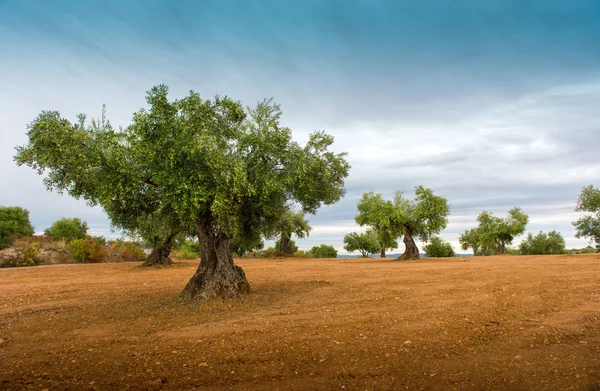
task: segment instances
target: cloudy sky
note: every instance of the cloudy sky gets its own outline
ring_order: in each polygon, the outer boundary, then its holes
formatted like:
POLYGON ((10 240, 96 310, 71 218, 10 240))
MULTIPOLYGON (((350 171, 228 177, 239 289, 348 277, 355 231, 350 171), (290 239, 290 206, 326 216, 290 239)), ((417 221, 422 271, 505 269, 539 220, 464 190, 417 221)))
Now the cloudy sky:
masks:
POLYGON ((600 185, 600 5, 597 0, 500 0, 355 1, 347 0, 264 1, 54 0, 0 0, 0 204, 26 207, 38 233, 63 216, 86 219, 92 233, 110 235, 110 225, 101 209, 87 207, 85 202, 45 191, 42 181, 31 169, 13 164, 14 146, 26 143, 26 125, 42 110, 57 110, 72 121, 80 111, 97 118, 104 103, 112 124, 127 126, 133 112, 145 106, 144 92, 160 82, 170 86, 172 97, 182 97, 191 88, 206 97, 225 94, 251 105, 266 97, 274 97, 284 110, 283 124, 292 128, 296 139, 304 142, 311 131, 321 128, 336 136, 335 151, 347 151, 352 168, 347 184, 347 196, 336 205, 323 208, 309 220, 314 229, 308 240, 297 241, 301 249, 325 242, 342 250, 344 234, 355 230, 356 202, 364 191, 373 190, 391 198, 395 189, 411 193, 419 183, 447 197, 452 207, 448 228, 440 235, 458 248, 457 234, 476 225, 476 216, 484 209, 503 216, 512 206, 519 206, 530 215, 529 232, 559 230, 565 237, 568 247, 582 247, 588 243, 575 239, 571 223, 579 216, 572 209, 583 185, 600 185))

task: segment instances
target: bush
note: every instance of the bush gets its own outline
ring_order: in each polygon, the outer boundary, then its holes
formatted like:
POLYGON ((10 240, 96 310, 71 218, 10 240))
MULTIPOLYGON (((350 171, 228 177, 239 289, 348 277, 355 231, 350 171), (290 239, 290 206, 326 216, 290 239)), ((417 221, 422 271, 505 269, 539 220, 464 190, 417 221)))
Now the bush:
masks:
POLYGON ((141 262, 146 260, 146 254, 143 249, 139 246, 133 243, 127 243, 122 247, 121 257, 122 261, 129 262, 141 262))
POLYGON ((328 245, 323 244, 321 245, 312 247, 310 251, 309 252, 311 256, 311 257, 318 258, 336 258, 337 256, 337 252, 333 247, 328 245))
POLYGON ((50 235, 54 240, 61 241, 59 240, 71 241, 77 239, 83 239, 86 237, 88 228, 86 223, 77 218, 69 219, 63 218, 56 221, 48 228, 43 232, 47 235, 50 235))
POLYGON ((310 253, 309 253, 305 251, 299 250, 301 251, 296 251, 292 256, 296 258, 309 258, 311 257, 310 253))
POLYGON ((433 237, 425 247, 424 245, 425 255, 428 257, 454 257, 455 253, 452 246, 449 242, 444 241, 438 237, 433 237))
POLYGON ((0 250, 12 246, 15 240, 14 235, 17 234, 28 236, 33 235, 34 231, 29 219, 29 211, 20 207, 15 206, 9 207, 4 207, 0 206, 0 250))
POLYGON ((587 246, 587 247, 581 249, 577 249, 571 250, 576 254, 584 254, 597 253, 598 250, 595 248, 591 246, 587 246))
POLYGON ((72 255, 75 262, 84 263, 92 263, 105 262, 108 256, 108 252, 106 248, 102 246, 95 240, 91 238, 87 238, 85 239, 75 239, 68 243, 66 247, 72 255))
POLYGON ((190 251, 177 251, 174 255, 176 259, 183 260, 199 259, 199 254, 198 252, 190 251))
POLYGON ((556 231, 552 231, 546 234, 540 231, 535 237, 530 232, 526 239, 521 242, 520 249, 521 254, 526 255, 535 255, 558 254, 565 254, 565 242, 561 234, 556 231))

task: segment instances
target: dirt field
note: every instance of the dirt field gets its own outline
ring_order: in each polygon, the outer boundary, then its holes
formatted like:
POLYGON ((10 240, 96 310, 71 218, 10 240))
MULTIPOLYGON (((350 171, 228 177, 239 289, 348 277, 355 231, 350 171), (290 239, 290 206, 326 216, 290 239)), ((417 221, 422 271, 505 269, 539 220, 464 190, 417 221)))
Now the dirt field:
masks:
POLYGON ((461 258, 407 262, 375 259, 313 259, 239 260, 255 292, 242 300, 191 304, 180 303, 177 296, 197 267, 197 261, 181 262, 169 269, 142 270, 132 263, 79 265, 62 265, 0 270, 0 389, 79 390, 143 389, 226 390, 399 390, 407 389, 472 390, 600 390, 600 255, 461 258))

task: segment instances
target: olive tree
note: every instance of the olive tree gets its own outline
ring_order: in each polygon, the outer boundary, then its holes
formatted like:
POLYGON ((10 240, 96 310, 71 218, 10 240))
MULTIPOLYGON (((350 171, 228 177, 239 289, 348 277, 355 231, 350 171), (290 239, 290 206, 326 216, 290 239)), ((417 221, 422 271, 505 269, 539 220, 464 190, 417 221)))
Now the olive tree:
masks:
POLYGON ((503 218, 498 217, 487 211, 483 211, 478 217, 479 225, 477 229, 480 242, 484 248, 495 248, 495 254, 506 254, 506 246, 511 244, 515 237, 524 233, 527 224, 529 219, 528 215, 524 214, 520 208, 514 207, 508 211, 508 216, 503 218))
POLYGON ((277 252, 283 255, 292 255, 295 250, 294 248, 295 244, 291 239, 293 233, 297 238, 306 238, 312 229, 305 217, 305 214, 301 211, 295 211, 288 206, 281 214, 270 236, 273 237, 278 236, 279 238, 276 244, 276 248, 277 252))
POLYGON ((585 238, 596 244, 597 252, 600 252, 600 190, 595 188, 591 185, 588 186, 583 188, 578 198, 577 202, 576 211, 581 212, 588 212, 589 214, 580 218, 572 224, 576 227, 576 238, 585 238))
POLYGON ((530 232, 528 235, 520 244, 519 249, 521 254, 526 255, 535 255, 558 254, 564 254, 566 245, 564 239, 559 232, 553 231, 546 233, 540 231, 537 235, 533 236, 530 232))
POLYGON ((34 229, 30 222, 28 210, 17 206, 0 206, 0 250, 9 247, 13 244, 13 235, 18 234, 26 236, 30 236, 34 234, 34 229))
POLYGON ((385 233, 394 239, 402 235, 406 251, 398 259, 403 260, 416 259, 420 257, 418 248, 415 243, 415 238, 425 242, 432 236, 441 232, 447 225, 450 208, 445 197, 434 195, 432 190, 418 185, 415 190, 415 196, 413 200, 407 199, 401 191, 396 192, 393 201, 384 200, 381 194, 376 194, 372 191, 364 193, 357 206, 360 213, 354 218, 358 224, 362 226, 366 225, 371 227, 378 233, 385 233))
POLYGON ((380 244, 377 235, 374 230, 370 229, 365 232, 360 234, 355 232, 350 233, 344 236, 343 240, 345 245, 344 249, 351 253, 355 251, 359 251, 362 255, 362 257, 366 257, 379 251, 380 249, 380 244))
POLYGON ((315 213, 320 206, 334 203, 344 195, 344 181, 350 168, 343 153, 334 153, 329 148, 333 143, 333 137, 322 131, 312 132, 305 147, 293 141, 290 129, 280 125, 281 109, 270 100, 261 101, 255 108, 247 108, 227 97, 204 99, 192 91, 183 99, 169 100, 167 86, 159 85, 148 91, 146 99, 149 107, 135 113, 132 122, 124 132, 115 132, 110 126, 102 126, 89 132, 83 132, 85 116, 80 116, 80 124, 73 125, 55 112, 42 112, 29 128, 29 145, 18 149, 17 161, 43 171, 48 170, 47 183, 94 203, 113 208, 121 213, 107 212, 112 220, 116 214, 127 223, 135 224, 137 216, 155 213, 164 216, 172 215, 177 228, 191 227, 195 231, 201 247, 199 267, 182 292, 182 296, 189 299, 206 299, 216 297, 233 298, 250 291, 250 286, 242 269, 233 263, 230 240, 236 235, 252 242, 273 229, 286 205, 296 202, 304 213, 315 213), (77 148, 59 148, 66 142, 76 143, 77 148), (104 177, 106 182, 97 184, 104 177))
POLYGON ((440 237, 436 236, 430 239, 428 243, 424 247, 425 253, 427 257, 437 258, 438 257, 454 257, 455 253, 453 248, 451 244, 447 241, 443 241, 440 237))

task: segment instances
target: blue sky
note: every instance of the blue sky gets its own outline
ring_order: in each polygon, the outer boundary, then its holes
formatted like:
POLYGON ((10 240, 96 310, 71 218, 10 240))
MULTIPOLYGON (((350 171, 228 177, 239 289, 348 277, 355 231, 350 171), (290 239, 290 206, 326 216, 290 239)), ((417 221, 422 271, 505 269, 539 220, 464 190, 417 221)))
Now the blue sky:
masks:
POLYGON ((452 210, 449 227, 441 236, 457 246, 458 233, 475 225, 475 216, 485 209, 501 214, 517 204, 531 217, 529 232, 557 229, 564 234, 568 246, 584 246, 586 242, 573 238, 574 205, 581 187, 590 184, 599 185, 600 161, 597 157, 600 127, 600 1, 463 1, 154 1, 66 1, 0 0, 0 165, 0 205, 20 205, 29 209, 36 230, 41 231, 60 217, 83 217, 95 233, 109 233, 109 224, 101 210, 88 208, 85 203, 45 191, 40 178, 30 168, 14 166, 13 147, 25 143, 26 126, 41 110, 54 109, 71 119, 80 111, 96 117, 105 103, 112 124, 127 126, 133 112, 145 105, 144 92, 155 84, 167 83, 176 98, 193 89, 205 96, 229 95, 250 105, 266 97, 274 97, 284 110, 284 122, 302 142, 313 129, 324 129, 336 136, 336 150, 348 152, 353 169, 347 182, 348 194, 343 200, 309 218, 314 228, 310 238, 299 242, 301 249, 325 242, 341 249, 344 234, 355 230, 356 203, 362 192, 372 189, 391 197, 395 189, 410 192, 420 183, 448 197, 452 210))

